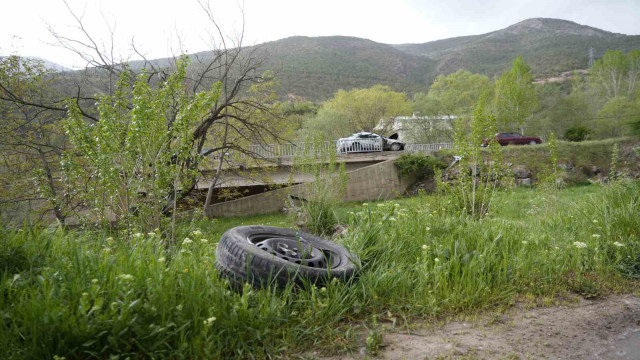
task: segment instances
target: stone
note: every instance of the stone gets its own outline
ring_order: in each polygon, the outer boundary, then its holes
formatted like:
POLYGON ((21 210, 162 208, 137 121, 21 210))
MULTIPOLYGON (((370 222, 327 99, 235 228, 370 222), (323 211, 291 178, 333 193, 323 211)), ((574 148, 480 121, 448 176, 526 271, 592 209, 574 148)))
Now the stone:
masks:
POLYGON ((574 165, 570 162, 566 162, 568 163, 559 163, 558 166, 561 169, 565 170, 570 171, 574 169, 574 165))
POLYGON ((532 179, 530 178, 524 178, 522 179, 516 179, 515 182, 517 185, 524 186, 532 186, 533 184, 532 179))
POLYGON ((513 169, 514 178, 519 179, 531 178, 532 175, 530 171, 525 168, 521 166, 519 166, 513 169))

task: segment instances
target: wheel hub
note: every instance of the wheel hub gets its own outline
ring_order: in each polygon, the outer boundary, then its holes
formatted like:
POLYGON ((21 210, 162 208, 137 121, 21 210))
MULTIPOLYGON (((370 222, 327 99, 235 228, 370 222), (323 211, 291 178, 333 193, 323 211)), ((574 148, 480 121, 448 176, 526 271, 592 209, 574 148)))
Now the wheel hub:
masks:
POLYGON ((336 267, 339 257, 333 257, 330 251, 319 249, 307 243, 303 238, 287 237, 276 235, 260 234, 262 235, 255 235, 248 240, 259 248, 283 260, 310 267, 319 268, 336 267))

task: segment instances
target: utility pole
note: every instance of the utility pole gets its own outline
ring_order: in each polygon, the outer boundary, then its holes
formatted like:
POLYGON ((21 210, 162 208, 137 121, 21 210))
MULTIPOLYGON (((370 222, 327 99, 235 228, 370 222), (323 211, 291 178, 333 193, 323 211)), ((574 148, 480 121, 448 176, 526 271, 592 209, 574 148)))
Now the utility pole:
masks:
POLYGON ((595 56, 594 52, 594 48, 592 47, 590 47, 589 52, 589 68, 592 68, 594 61, 595 56))

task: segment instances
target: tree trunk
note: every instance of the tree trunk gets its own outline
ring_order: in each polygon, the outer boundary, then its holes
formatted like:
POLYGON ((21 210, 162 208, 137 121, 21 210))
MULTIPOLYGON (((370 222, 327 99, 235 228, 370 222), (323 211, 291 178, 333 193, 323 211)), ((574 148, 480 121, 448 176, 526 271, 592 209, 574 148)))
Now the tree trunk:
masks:
POLYGON ((57 220, 63 225, 65 224, 65 220, 66 218, 58 201, 57 197, 57 193, 50 166, 49 165, 44 154, 40 148, 37 148, 38 154, 43 166, 43 171, 44 169, 47 181, 46 187, 47 185, 50 191, 51 191, 51 195, 49 199, 53 206, 53 210, 57 220))

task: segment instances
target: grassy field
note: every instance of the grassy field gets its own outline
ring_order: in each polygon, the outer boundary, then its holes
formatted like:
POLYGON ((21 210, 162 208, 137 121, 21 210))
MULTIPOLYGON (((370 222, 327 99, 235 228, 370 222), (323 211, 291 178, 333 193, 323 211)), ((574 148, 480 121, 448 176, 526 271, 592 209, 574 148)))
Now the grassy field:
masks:
POLYGON ((364 344, 371 353, 379 346, 381 326, 404 327, 419 319, 430 321, 457 314, 472 314, 508 307, 524 299, 540 305, 552 305, 572 292, 588 298, 637 291, 640 274, 640 183, 624 183, 607 186, 593 185, 548 192, 532 189, 521 189, 499 192, 490 215, 479 221, 459 214, 445 196, 433 195, 367 204, 347 204, 337 210, 340 220, 349 230, 336 240, 359 255, 363 263, 357 277, 346 283, 334 281, 319 288, 311 284, 297 288, 232 291, 225 280, 219 278, 213 266, 216 242, 226 229, 246 223, 292 227, 291 219, 281 214, 248 218, 185 221, 181 224, 178 245, 164 246, 157 233, 131 235, 106 231, 65 231, 53 228, 26 227, 16 230, 4 229, 0 238, 0 348, 7 358, 25 359, 109 357, 236 358, 294 357, 311 349, 327 352, 351 351, 364 344))

